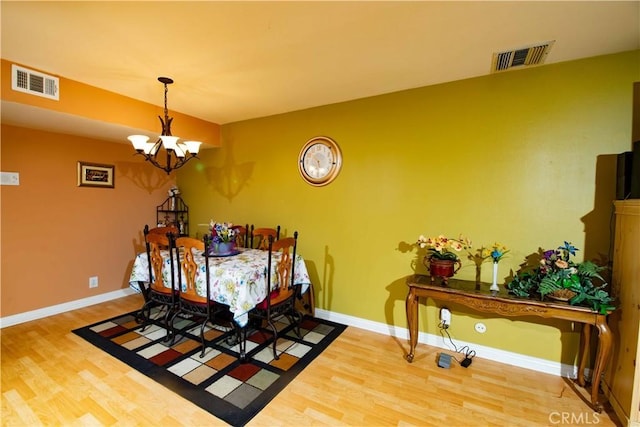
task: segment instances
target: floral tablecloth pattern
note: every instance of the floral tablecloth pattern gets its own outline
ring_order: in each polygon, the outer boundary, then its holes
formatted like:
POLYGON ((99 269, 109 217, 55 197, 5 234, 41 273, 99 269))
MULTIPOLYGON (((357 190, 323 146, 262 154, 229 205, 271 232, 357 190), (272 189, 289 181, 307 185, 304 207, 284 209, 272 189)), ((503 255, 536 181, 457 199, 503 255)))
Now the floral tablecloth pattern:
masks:
MULTIPOLYGON (((234 256, 220 257, 209 257, 210 281, 210 298, 215 301, 229 306, 236 323, 241 326, 246 326, 248 319, 248 312, 266 298, 266 288, 265 284, 268 255, 267 251, 251 249, 247 249, 234 256)), ((147 253, 143 252, 136 256, 129 281, 131 288, 140 291, 138 282, 149 282, 149 270, 147 253)), ((294 283, 302 285, 302 293, 306 292, 311 283, 304 259, 297 253, 294 269, 294 283)), ((196 279, 196 292, 202 296, 206 296, 205 258, 199 250, 194 257, 198 267, 196 279)), ((170 287, 170 280, 171 270, 168 252, 164 252, 165 260, 162 273, 165 286, 170 287)), ((175 282, 178 283, 177 276, 179 269, 177 263, 174 263, 175 282)), ((272 274, 272 286, 277 283, 277 275, 272 274)), ((279 254, 274 254, 272 261, 275 264, 279 258, 279 254)), ((186 281, 183 274, 181 286, 186 287, 186 281)))

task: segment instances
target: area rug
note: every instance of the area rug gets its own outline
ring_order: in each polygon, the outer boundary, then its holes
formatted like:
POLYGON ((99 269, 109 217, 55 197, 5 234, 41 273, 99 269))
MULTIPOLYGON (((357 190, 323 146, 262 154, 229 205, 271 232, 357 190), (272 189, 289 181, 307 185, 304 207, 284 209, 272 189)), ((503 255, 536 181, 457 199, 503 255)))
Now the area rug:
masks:
MULTIPOLYGON (((72 331, 77 335, 226 422, 234 426, 243 426, 273 399, 292 380, 334 340, 345 330, 346 326, 329 321, 307 316, 303 319, 299 338, 285 319, 278 325, 279 335, 277 346, 279 359, 273 359, 272 334, 269 329, 248 328, 246 349, 249 360, 242 364, 238 359, 238 348, 233 330, 226 328, 207 328, 205 335, 207 342, 207 349, 203 358, 199 357, 201 350, 198 325, 187 319, 179 319, 174 326, 181 331, 173 345, 165 341, 166 331, 156 320, 145 328, 135 320, 135 312, 131 312, 72 331)), ((154 312, 153 317, 160 318, 160 313, 154 312)))

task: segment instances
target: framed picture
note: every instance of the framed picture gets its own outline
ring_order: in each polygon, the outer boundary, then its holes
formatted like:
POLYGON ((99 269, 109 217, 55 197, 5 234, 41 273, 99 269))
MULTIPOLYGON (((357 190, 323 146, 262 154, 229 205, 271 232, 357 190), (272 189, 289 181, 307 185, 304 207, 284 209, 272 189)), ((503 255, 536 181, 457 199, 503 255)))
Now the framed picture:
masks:
POLYGON ((115 168, 114 165, 108 165, 84 162, 78 161, 78 186, 114 188, 114 172, 115 168))

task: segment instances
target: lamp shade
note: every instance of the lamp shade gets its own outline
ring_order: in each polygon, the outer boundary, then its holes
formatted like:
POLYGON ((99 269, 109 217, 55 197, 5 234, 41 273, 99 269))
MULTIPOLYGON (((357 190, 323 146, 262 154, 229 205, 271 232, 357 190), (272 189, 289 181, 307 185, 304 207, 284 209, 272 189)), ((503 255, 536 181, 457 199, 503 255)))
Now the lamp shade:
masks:
POLYGON ((198 153, 201 143, 200 141, 183 141, 186 146, 189 153, 194 155, 198 153))
POLYGON ((144 135, 132 135, 128 137, 134 147, 135 150, 140 151, 144 151, 148 140, 150 138, 144 135))
POLYGON ((144 150, 144 154, 148 155, 155 156, 160 146, 159 142, 154 143, 152 142, 148 142, 145 146, 143 152, 144 150))
POLYGON ((177 143, 174 151, 175 155, 179 158, 184 158, 186 155, 186 146, 183 144, 185 143, 177 143))
POLYGON ((166 150, 176 150, 177 146, 177 142, 179 138, 175 136, 162 135, 160 138, 166 150))

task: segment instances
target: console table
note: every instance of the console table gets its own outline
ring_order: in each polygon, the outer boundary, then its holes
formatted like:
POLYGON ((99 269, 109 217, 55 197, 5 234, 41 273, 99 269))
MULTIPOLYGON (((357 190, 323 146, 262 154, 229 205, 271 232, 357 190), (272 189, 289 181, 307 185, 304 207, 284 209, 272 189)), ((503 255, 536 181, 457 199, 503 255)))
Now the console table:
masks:
POLYGON ((413 275, 408 277, 407 282, 409 289, 406 301, 406 309, 410 338, 410 350, 406 357, 407 362, 412 362, 418 337, 418 305, 420 297, 429 298, 440 301, 457 303, 479 311, 505 316, 534 316, 567 320, 583 324, 580 349, 579 371, 577 381, 580 386, 585 387, 585 380, 583 374, 585 368, 590 346, 591 326, 595 326, 598 331, 599 342, 593 370, 591 390, 591 402, 595 411, 602 412, 602 404, 598 399, 598 394, 601 375, 604 371, 612 346, 612 335, 607 323, 607 316, 599 313, 587 307, 573 306, 563 302, 550 302, 516 297, 508 294, 504 288, 497 294, 490 292, 487 287, 482 290, 480 285, 475 282, 451 279, 446 286, 431 283, 431 277, 424 275, 413 275))

